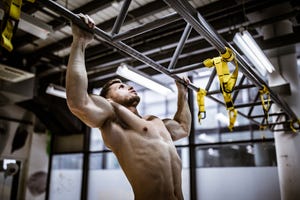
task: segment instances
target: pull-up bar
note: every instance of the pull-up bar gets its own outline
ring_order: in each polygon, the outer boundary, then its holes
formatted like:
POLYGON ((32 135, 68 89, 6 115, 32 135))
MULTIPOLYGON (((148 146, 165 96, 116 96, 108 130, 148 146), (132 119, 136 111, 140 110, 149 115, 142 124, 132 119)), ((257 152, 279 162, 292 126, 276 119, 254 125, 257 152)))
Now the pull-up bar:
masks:
POLYGON ((121 51, 130 56, 146 64, 160 72, 165 74, 171 77, 175 80, 185 85, 189 88, 195 91, 199 90, 200 89, 191 83, 188 83, 188 84, 177 75, 170 72, 164 67, 151 59, 132 48, 124 43, 120 41, 116 41, 116 42, 113 41, 111 36, 102 30, 97 27, 96 27, 92 30, 82 21, 78 15, 65 8, 59 4, 51 0, 38 0, 40 1, 36 1, 46 6, 49 9, 63 16, 68 19, 81 28, 90 32, 92 32, 103 39, 104 41, 105 42, 121 51))
MULTIPOLYGON (((243 72, 257 87, 261 87, 266 86, 270 92, 271 97, 273 101, 279 105, 287 114, 291 119, 297 119, 297 117, 287 104, 278 97, 267 85, 259 76, 255 74, 253 70, 249 67, 250 65, 242 56, 211 27, 206 22, 198 12, 187 1, 183 0, 163 0, 168 4, 180 15, 201 35, 206 39, 221 53, 226 52, 226 47, 231 48, 236 55, 236 58, 243 72)), ((185 83, 181 78, 158 63, 122 42, 118 40, 114 40, 114 37, 118 37, 118 34, 113 36, 110 35, 104 31, 96 27, 92 30, 82 21, 78 15, 63 7, 59 4, 51 0, 40 0, 36 2, 45 6, 49 9, 63 16, 68 19, 73 23, 86 30, 93 33, 101 38, 101 40, 107 43, 111 46, 140 61, 160 72, 167 75, 181 83, 187 85, 187 87, 193 90, 198 92, 200 89, 191 83, 185 83)), ((116 34, 118 31, 118 26, 116 29, 116 34)))
POLYGON ((280 105, 283 110, 288 114, 291 119, 297 119, 297 117, 287 104, 279 98, 277 94, 275 94, 261 78, 254 73, 249 64, 234 48, 217 33, 204 19, 197 10, 190 5, 186 0, 163 0, 171 7, 186 20, 187 23, 191 24, 192 27, 209 42, 221 53, 223 53, 226 51, 225 48, 228 47, 234 51, 235 55, 240 67, 245 75, 258 87, 262 88, 263 86, 267 87, 267 88, 270 93, 270 95, 274 101, 280 105))

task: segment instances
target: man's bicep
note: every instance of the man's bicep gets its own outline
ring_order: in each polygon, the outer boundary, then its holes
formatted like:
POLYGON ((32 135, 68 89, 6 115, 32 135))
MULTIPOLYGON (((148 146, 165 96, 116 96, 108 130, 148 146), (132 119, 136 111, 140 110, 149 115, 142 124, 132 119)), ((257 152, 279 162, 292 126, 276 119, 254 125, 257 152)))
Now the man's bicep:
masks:
POLYGON ((186 132, 180 123, 175 120, 171 119, 163 119, 163 121, 171 136, 173 141, 179 140, 180 139, 189 135, 190 134, 186 132))

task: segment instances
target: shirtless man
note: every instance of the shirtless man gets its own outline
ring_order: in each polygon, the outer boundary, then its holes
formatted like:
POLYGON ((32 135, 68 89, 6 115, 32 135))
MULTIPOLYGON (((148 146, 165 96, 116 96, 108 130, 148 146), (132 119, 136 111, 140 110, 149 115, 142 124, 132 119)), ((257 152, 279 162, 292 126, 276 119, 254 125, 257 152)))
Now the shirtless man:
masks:
MULTIPOLYGON (((160 119, 154 116, 149 116, 141 117, 136 108, 140 99, 133 87, 123 83, 119 80, 115 79, 106 84, 103 88, 100 96, 88 94, 87 89, 88 84, 84 54, 86 47, 93 37, 93 36, 74 25, 72 26, 73 36, 73 40, 67 70, 66 84, 67 92, 67 102, 71 112, 89 126, 99 128, 106 146, 111 149, 118 159, 119 163, 131 185, 133 189, 134 195, 136 200, 183 200, 181 184, 181 162, 173 142, 189 135, 191 123, 191 115, 186 98, 187 88, 181 84, 176 82, 178 93, 178 97, 177 110, 173 119, 160 119)), ((88 24, 90 28, 94 28, 94 21, 87 16, 80 14, 80 17, 88 24)))

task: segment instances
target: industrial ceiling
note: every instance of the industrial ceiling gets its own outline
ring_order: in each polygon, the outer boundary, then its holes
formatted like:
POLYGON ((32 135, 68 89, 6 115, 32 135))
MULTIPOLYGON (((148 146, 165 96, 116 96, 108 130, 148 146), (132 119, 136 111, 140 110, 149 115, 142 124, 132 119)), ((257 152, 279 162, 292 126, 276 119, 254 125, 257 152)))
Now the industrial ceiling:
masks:
MULTIPOLYGON (((234 34, 242 29, 247 29, 254 37, 259 46, 265 51, 295 46, 297 57, 300 56, 299 44, 300 40, 299 33, 299 1, 293 0, 288 1, 278 0, 194 0, 190 1, 134 0, 130 1, 110 0, 88 0, 84 1, 78 0, 60 0, 54 1, 36 0, 34 3, 23 1, 22 12, 25 16, 31 16, 38 23, 46 25, 50 32, 45 38, 41 39, 31 32, 24 29, 18 28, 12 38, 13 48, 11 52, 1 47, 0 56, 0 63, 35 74, 34 85, 34 94, 31 99, 19 102, 17 104, 34 112, 43 123, 54 132, 62 132, 67 133, 82 132, 84 126, 69 112, 64 100, 44 93, 49 83, 65 87, 65 74, 69 53, 69 49, 72 39, 70 24, 71 13, 84 13, 89 15, 95 20, 97 28, 104 33, 96 34, 94 42, 86 49, 86 67, 88 72, 89 86, 88 90, 101 87, 107 80, 118 76, 115 72, 120 63, 126 63, 139 70, 151 76, 164 72, 174 77, 178 72, 189 72, 203 67, 202 63, 205 59, 218 56, 221 49, 212 41, 200 32, 198 24, 193 24, 194 19, 199 20, 198 12, 224 41, 236 48, 232 42, 234 34), (260 30, 264 26, 271 25, 283 20, 288 20, 292 25, 292 31, 287 34, 275 36, 271 38, 264 38, 260 30), (188 23, 193 27, 185 42, 172 70, 168 70, 169 63, 174 59, 174 53, 188 23), (262 15, 267 10, 272 10, 282 8, 280 12, 275 12, 268 15, 262 15), (124 13, 124 23, 117 24, 118 17, 124 13), (130 3, 128 9, 122 13, 123 2, 130 3), (67 14, 64 9, 72 12, 67 14), (116 24, 120 26, 116 28, 116 24)), ((295 114, 278 94, 271 90, 272 103, 278 104, 283 108, 281 113, 269 113, 278 119, 276 123, 271 126, 271 130, 276 131, 275 125, 283 121, 294 120, 295 114)), ((260 76, 252 72, 248 73, 245 69, 248 65, 242 67, 243 80, 247 78, 248 81, 238 83, 235 91, 236 95, 240 89, 255 87, 259 90, 263 82, 253 80, 260 76)), ((239 113, 249 119, 254 124, 261 124, 263 116, 255 116, 249 113, 239 113)), ((237 105, 236 107, 249 107, 251 111, 259 102, 258 95, 246 105, 237 105)), ((219 91, 208 91, 208 96, 220 104, 224 104, 213 96, 219 91)), ((212 79, 217 75, 212 74, 212 79)), ((191 85, 191 89, 197 89, 191 85)), ((207 85, 206 89, 211 88, 207 85)))

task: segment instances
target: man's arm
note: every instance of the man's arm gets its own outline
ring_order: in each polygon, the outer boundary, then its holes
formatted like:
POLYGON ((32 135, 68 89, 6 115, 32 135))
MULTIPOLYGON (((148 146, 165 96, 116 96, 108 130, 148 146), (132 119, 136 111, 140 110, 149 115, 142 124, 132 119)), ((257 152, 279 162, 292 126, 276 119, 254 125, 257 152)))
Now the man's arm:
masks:
MULTIPOLYGON (((67 103, 72 113, 88 125, 92 127, 101 127, 108 118, 113 116, 113 108, 109 102, 105 98, 95 95, 89 95, 87 92, 88 83, 87 74, 85 67, 85 49, 87 45, 92 41, 93 35, 87 32, 82 30, 76 26, 72 25, 73 36, 73 40, 72 44, 67 68, 66 81, 66 85, 67 103)), ((82 15, 79 16, 92 28, 94 27, 94 23, 89 17, 82 15)))
MULTIPOLYGON (((169 119, 165 119, 164 122, 172 137, 173 141, 180 139, 184 137, 189 136, 191 128, 191 113, 188 104, 186 95, 187 93, 187 88, 183 85, 180 83, 176 81, 176 84, 178 89, 177 110, 174 116, 173 120, 169 119)), ((188 78, 184 78, 185 81, 188 82, 188 78)))

